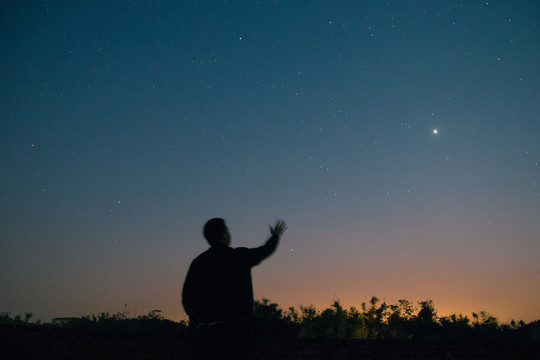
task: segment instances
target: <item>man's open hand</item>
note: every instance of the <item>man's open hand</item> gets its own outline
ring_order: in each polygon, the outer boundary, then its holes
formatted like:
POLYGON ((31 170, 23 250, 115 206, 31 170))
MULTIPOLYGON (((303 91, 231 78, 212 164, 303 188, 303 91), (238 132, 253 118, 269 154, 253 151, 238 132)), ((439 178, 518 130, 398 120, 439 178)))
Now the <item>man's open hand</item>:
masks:
POLYGON ((273 227, 269 225, 270 231, 272 235, 281 236, 283 232, 287 229, 286 223, 282 220, 277 220, 274 226, 275 227, 273 227))

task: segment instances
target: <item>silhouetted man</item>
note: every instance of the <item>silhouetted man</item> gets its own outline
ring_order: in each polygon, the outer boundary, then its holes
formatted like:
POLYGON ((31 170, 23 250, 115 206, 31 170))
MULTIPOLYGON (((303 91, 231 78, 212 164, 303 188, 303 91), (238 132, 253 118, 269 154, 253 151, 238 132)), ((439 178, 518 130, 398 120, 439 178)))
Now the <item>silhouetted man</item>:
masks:
POLYGON ((247 248, 230 248, 231 237, 224 220, 219 218, 215 218, 208 221, 204 227, 204 235, 211 247, 192 261, 183 287, 182 302, 185 310, 196 327, 196 349, 200 359, 248 359, 249 347, 249 323, 253 310, 253 293, 251 273, 251 268, 257 265, 263 260, 271 255, 278 245, 279 238, 286 229, 286 223, 281 220, 276 221, 274 227, 270 226, 271 236, 263 246, 251 249, 247 248))

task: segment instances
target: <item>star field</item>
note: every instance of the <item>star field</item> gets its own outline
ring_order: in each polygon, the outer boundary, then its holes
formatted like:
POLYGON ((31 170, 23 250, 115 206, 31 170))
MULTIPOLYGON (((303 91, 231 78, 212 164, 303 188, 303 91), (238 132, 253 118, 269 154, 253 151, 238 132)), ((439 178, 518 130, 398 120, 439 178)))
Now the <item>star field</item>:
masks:
POLYGON ((284 217, 289 228, 276 254, 254 270, 255 298, 268 297, 283 307, 313 304, 322 309, 338 296, 346 306, 357 305, 374 295, 385 301, 433 299, 441 313, 487 311, 504 321, 540 318, 539 256, 540 178, 540 100, 540 9, 536 1, 498 1, 369 1, 365 2, 215 1, 167 3, 120 1, 112 3, 45 1, 31 5, 7 1, 0 5, 1 96, 0 121, 0 310, 15 313, 33 311, 41 319, 120 310, 126 302, 162 309, 165 316, 176 321, 185 318, 180 302, 180 289, 191 260, 207 248, 200 229, 210 217, 224 217, 231 231, 233 246, 259 246, 267 237, 267 224, 284 217))

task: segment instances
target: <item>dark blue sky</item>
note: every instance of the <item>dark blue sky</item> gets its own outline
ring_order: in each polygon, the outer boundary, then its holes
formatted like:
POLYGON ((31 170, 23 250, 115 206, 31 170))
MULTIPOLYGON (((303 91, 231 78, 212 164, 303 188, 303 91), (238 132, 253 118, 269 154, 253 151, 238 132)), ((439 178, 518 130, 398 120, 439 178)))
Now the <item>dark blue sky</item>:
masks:
POLYGON ((540 109, 540 5, 535 1, 205 1, 176 2, 152 1, 54 1, 32 2, 9 1, 0 4, 1 99, 0 122, 0 310, 14 312, 34 311, 41 319, 120 310, 125 303, 141 308, 158 307, 171 319, 183 319, 179 294, 190 260, 206 248, 200 229, 208 217, 225 217, 232 232, 234 246, 258 246, 267 238, 267 224, 282 216, 290 226, 276 255, 254 271, 256 297, 268 297, 285 307, 311 303, 324 308, 337 296, 347 305, 357 305, 375 295, 387 301, 433 299, 443 313, 486 310, 501 318, 532 320, 540 318, 540 187, 540 123, 537 115, 540 109))

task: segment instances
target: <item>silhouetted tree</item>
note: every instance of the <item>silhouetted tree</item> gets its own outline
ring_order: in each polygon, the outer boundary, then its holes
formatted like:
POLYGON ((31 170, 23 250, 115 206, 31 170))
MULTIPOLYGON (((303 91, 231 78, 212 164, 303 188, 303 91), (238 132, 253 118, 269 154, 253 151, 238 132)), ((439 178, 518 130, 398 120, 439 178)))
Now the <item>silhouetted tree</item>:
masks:
POLYGON ((414 306, 409 301, 404 299, 399 299, 397 305, 389 305, 391 312, 387 319, 388 330, 387 332, 389 337, 393 338, 404 339, 408 339, 412 337, 413 330, 414 324, 414 306))
POLYGON ((23 315, 19 314, 16 315, 12 318, 9 312, 0 312, 0 325, 18 326, 22 325, 26 325, 30 324, 31 321, 30 321, 33 316, 33 312, 25 312, 23 315))
POLYGON ((385 337, 385 321, 388 315, 389 308, 385 301, 378 307, 379 299, 373 295, 369 303, 369 307, 364 303, 361 304, 363 312, 362 317, 362 328, 357 330, 355 334, 357 338, 376 339, 380 339, 385 337))
POLYGON ((311 338, 322 337, 324 330, 320 327, 319 314, 313 305, 306 306, 300 305, 300 317, 299 315, 300 323, 300 332, 299 336, 302 337, 311 338))
MULTIPOLYGON (((484 311, 472 314, 472 320, 460 314, 453 314, 449 316, 439 317, 432 300, 420 301, 417 307, 407 300, 401 299, 395 304, 388 305, 373 295, 368 303, 362 303, 361 310, 354 307, 346 309, 337 298, 329 307, 320 312, 312 305, 307 306, 301 305, 298 310, 292 307, 284 311, 275 303, 266 298, 256 301, 254 305, 253 334, 262 338, 282 337, 295 338, 366 339, 450 339, 462 341, 506 340, 513 341, 523 339, 540 342, 540 321, 527 324, 513 320, 508 324, 502 324, 492 315, 484 311)), ((100 332, 128 334, 151 336, 173 332, 177 336, 189 336, 188 328, 185 322, 176 323, 163 318, 160 310, 150 310, 146 315, 130 317, 128 312, 94 314, 78 318, 61 318, 53 319, 52 325, 93 333, 100 332)), ((32 312, 12 317, 3 311, 0 315, 0 326, 11 328, 30 324, 32 312)))
POLYGON ((325 309, 320 316, 320 320, 322 323, 324 330, 323 337, 328 338, 339 338, 337 339, 351 338, 355 329, 349 326, 347 310, 343 308, 339 301, 340 300, 335 300, 329 309, 325 309))
POLYGON ((415 326, 415 330, 416 336, 426 339, 432 338, 436 336, 439 325, 437 321, 437 314, 432 300, 427 300, 419 302, 420 310, 416 317, 415 326))
POLYGON ((441 331, 442 329, 442 336, 454 339, 458 339, 462 340, 470 337, 470 330, 471 330, 469 317, 458 314, 460 315, 454 314, 446 317, 439 318, 440 326, 441 331))
POLYGON ((262 335, 267 336, 296 337, 299 332, 298 315, 293 308, 286 312, 279 308, 278 304, 270 302, 268 298, 263 298, 263 299, 255 301, 254 305, 253 320, 253 327, 254 333, 258 336, 262 335))
POLYGON ((481 310, 479 314, 473 313, 474 320, 472 324, 475 331, 477 337, 486 338, 491 338, 502 332, 499 322, 495 317, 488 313, 481 310))

